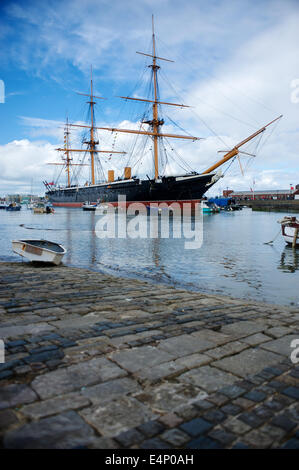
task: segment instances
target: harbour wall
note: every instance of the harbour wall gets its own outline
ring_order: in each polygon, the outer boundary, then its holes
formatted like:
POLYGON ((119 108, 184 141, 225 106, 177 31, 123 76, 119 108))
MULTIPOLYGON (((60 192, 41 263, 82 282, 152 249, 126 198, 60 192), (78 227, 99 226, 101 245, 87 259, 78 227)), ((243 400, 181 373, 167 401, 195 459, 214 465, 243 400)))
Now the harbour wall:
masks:
POLYGON ((261 211, 280 211, 284 212, 288 211, 293 212, 299 212, 299 200, 256 200, 250 201, 242 201, 238 202, 238 204, 252 208, 252 210, 261 211))

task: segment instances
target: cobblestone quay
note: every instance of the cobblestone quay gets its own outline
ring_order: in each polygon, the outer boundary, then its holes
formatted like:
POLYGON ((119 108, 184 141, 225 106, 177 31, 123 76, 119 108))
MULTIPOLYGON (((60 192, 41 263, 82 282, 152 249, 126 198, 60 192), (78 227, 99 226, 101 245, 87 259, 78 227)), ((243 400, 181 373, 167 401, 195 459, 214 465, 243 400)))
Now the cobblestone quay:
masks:
POLYGON ((299 448, 298 418, 299 414, 299 366, 291 362, 291 341, 299 337, 299 309, 257 303, 220 296, 191 292, 166 286, 108 276, 86 270, 66 267, 35 267, 27 263, 0 263, 0 337, 5 343, 5 363, 0 364, 0 439, 3 448, 102 448, 106 449, 129 448, 159 449, 248 448, 299 448))

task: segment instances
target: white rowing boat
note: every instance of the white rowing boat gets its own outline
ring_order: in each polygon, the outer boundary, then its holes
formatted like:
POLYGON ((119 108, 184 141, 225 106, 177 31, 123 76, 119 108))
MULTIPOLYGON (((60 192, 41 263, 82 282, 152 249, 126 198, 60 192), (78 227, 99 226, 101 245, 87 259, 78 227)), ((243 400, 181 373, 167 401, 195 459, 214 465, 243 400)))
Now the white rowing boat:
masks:
POLYGON ((62 259, 66 252, 66 250, 63 246, 53 242, 45 240, 12 240, 12 248, 15 253, 33 262, 38 262, 51 263, 56 265, 60 264, 62 259))
POLYGON ((97 207, 97 204, 93 203, 85 202, 82 206, 83 211, 96 211, 97 207))

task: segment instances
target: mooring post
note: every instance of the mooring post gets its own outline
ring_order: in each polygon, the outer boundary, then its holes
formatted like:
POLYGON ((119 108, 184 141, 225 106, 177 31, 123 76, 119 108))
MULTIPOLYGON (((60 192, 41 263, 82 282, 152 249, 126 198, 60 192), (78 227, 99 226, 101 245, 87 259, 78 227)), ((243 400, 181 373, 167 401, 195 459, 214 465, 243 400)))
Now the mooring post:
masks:
POLYGON ((298 234, 298 230, 299 230, 296 226, 293 239, 292 243, 292 247, 295 248, 298 234))

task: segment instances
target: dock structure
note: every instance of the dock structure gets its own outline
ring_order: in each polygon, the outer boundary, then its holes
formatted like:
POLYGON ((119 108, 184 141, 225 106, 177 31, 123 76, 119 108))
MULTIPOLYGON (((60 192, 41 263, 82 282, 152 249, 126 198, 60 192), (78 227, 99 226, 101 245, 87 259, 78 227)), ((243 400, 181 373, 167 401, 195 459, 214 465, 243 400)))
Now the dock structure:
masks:
POLYGON ((0 365, 0 440, 3 448, 62 448, 139 449, 266 448, 299 448, 298 422, 299 374, 293 340, 299 340, 299 307, 278 306, 214 295, 209 295, 136 280, 118 278, 83 269, 67 267, 35 267, 27 263, 0 263, 0 338, 5 344, 5 362, 0 365))
POLYGON ((272 199, 264 200, 260 200, 242 200, 238 201, 238 204, 252 208, 252 210, 268 211, 295 212, 299 213, 299 199, 293 200, 276 200, 272 199))

